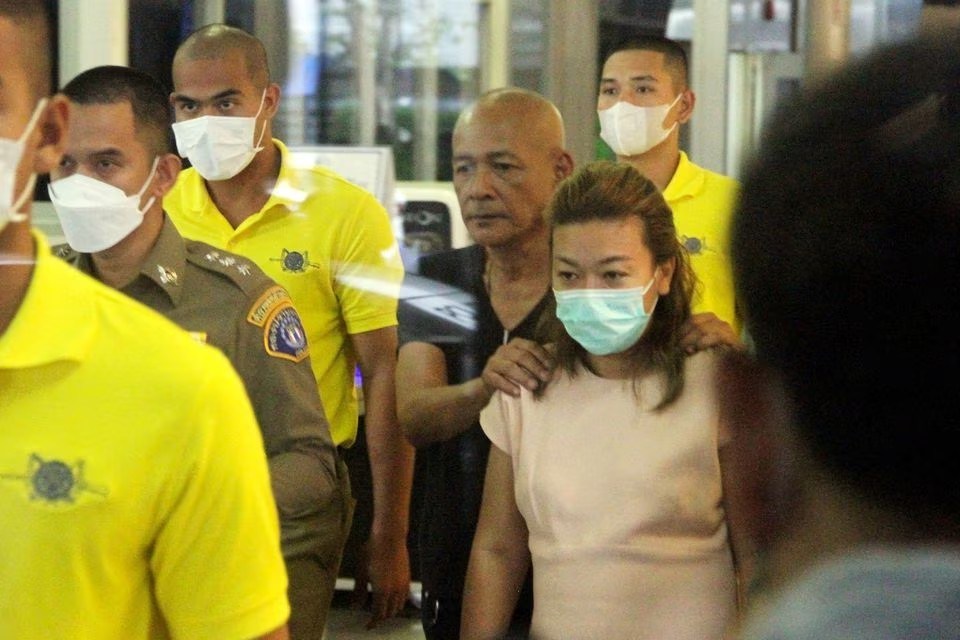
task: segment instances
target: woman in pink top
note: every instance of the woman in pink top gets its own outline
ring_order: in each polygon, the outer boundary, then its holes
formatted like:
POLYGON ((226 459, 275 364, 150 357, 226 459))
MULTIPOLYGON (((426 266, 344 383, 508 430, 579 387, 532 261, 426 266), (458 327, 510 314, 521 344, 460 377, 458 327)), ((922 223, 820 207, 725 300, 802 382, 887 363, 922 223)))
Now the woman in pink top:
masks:
POLYGON ((679 345, 681 328, 689 316, 695 280, 685 251, 678 241, 670 210, 654 185, 630 165, 600 162, 587 165, 561 184, 550 206, 556 314, 543 320, 543 338, 554 345, 559 366, 552 380, 534 394, 522 388, 515 397, 498 392, 481 415, 481 424, 492 442, 481 512, 466 582, 462 638, 499 638, 505 632, 520 584, 532 559, 535 604, 531 634, 534 638, 697 640, 721 639, 736 611, 736 578, 722 501, 720 455, 725 437, 721 430, 714 382, 715 352, 707 351, 688 357, 679 345))

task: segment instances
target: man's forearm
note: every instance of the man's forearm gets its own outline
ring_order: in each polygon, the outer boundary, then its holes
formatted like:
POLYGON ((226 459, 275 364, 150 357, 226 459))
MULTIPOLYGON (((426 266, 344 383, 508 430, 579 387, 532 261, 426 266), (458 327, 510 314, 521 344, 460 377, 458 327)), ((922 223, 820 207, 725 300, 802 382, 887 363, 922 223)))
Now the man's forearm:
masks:
POLYGON ((405 543, 409 520, 410 495, 412 486, 414 451, 403 436, 396 418, 394 383, 391 375, 375 374, 364 379, 366 441, 370 460, 374 502, 373 536, 398 537, 405 543))
POLYGON ((480 411, 485 407, 491 395, 479 377, 461 384, 427 388, 409 392, 409 398, 398 407, 398 411, 403 432, 409 441, 416 446, 422 446, 451 439, 473 426, 479 418, 480 411))

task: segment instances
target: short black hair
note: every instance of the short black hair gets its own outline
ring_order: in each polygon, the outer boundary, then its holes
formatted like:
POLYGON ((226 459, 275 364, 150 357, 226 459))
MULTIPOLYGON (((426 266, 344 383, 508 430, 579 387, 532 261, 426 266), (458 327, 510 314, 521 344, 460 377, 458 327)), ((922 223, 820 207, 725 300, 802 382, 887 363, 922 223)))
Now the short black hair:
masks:
POLYGON ((208 24, 193 31, 179 46, 174 57, 174 67, 181 60, 218 59, 233 51, 239 52, 244 60, 248 77, 255 86, 262 89, 270 83, 270 73, 266 49, 258 38, 242 29, 226 24, 208 24))
POLYGON ((79 74, 63 87, 62 92, 73 102, 81 105, 130 103, 136 128, 152 153, 159 155, 171 153, 170 126, 171 116, 167 90, 153 77, 143 72, 128 67, 107 65, 93 68, 79 74))
POLYGON ((633 50, 652 51, 664 54, 664 65, 671 75, 677 90, 685 90, 688 86, 688 80, 689 70, 687 54, 683 46, 678 42, 663 36, 647 34, 639 34, 630 36, 619 40, 606 50, 603 58, 604 64, 613 54, 623 51, 633 50))
POLYGON ((917 516, 960 518, 954 443, 960 412, 958 332, 960 292, 960 50, 948 43, 916 41, 880 49, 819 85, 807 88, 778 110, 745 177, 731 232, 736 288, 759 359, 779 372, 792 403, 796 430, 819 463, 849 487, 879 505, 917 516))

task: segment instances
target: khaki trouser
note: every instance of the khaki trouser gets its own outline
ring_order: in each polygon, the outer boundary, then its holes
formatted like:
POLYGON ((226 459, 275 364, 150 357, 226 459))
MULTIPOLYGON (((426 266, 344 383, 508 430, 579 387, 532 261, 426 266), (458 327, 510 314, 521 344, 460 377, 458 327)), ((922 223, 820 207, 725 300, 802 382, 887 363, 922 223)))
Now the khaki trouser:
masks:
POLYGON ((284 554, 289 583, 288 596, 291 608, 291 616, 288 623, 291 640, 322 640, 327 618, 333 597, 341 559, 351 525, 355 502, 352 496, 347 468, 339 457, 337 461, 338 489, 337 493, 324 509, 317 513, 282 524, 284 531, 284 554))

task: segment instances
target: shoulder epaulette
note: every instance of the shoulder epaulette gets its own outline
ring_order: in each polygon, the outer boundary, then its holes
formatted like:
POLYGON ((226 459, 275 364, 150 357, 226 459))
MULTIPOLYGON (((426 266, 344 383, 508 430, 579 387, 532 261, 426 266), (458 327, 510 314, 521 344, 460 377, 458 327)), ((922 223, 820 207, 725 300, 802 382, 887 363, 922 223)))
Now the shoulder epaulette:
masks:
POLYGON ((231 252, 216 248, 203 242, 186 240, 186 255, 187 261, 206 270, 221 274, 235 284, 250 298, 259 297, 272 283, 268 276, 253 262, 247 258, 231 252))

